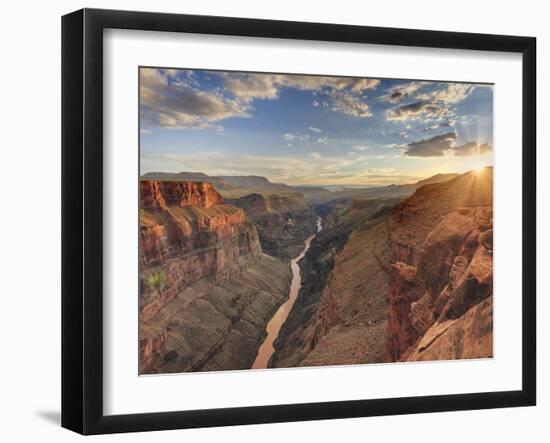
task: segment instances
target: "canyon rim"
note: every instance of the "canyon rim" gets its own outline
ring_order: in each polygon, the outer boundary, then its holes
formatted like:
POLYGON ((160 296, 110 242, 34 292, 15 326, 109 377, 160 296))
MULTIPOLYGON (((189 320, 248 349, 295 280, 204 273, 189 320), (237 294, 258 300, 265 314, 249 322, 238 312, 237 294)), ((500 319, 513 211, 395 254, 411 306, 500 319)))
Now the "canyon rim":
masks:
POLYGON ((143 67, 139 69, 140 136, 139 221, 139 373, 143 375, 208 371, 239 370, 492 358, 493 352, 493 85, 469 83, 143 67))

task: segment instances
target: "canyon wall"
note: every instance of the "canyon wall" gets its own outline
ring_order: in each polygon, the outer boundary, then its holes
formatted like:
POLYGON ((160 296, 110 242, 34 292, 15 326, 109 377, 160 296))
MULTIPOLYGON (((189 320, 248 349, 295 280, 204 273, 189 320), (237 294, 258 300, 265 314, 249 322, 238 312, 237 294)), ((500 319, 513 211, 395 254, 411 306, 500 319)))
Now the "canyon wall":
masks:
MULTIPOLYGON (((268 318, 285 299, 290 281, 289 265, 262 254, 257 230, 243 209, 227 204, 210 183, 196 182, 164 182, 143 180, 141 185, 140 237, 140 373, 201 370, 209 364, 215 366, 211 360, 232 343, 239 343, 253 354, 264 333, 264 316, 268 318)), ((245 351, 235 364, 247 366, 249 358, 245 351)))
POLYGON ((250 266, 258 260, 261 254, 261 250, 256 229, 242 209, 225 204, 221 197, 210 184, 197 182, 173 182, 141 181, 140 241, 141 281, 140 294, 140 318, 145 321, 152 316, 166 303, 171 300, 184 288, 205 277, 211 277, 217 282, 221 282, 250 266))
POLYGON ((295 257, 302 250, 304 241, 316 232, 316 217, 312 209, 301 193, 278 193, 264 194, 254 193, 240 198, 227 200, 233 205, 244 209, 246 213, 256 226, 258 231, 261 245, 264 252, 274 256, 286 259, 295 257))
POLYGON ((445 183, 427 185, 418 189, 415 194, 397 206, 392 212, 388 220, 391 251, 393 260, 388 296, 389 312, 387 334, 387 357, 389 361, 492 357, 493 233, 492 189, 492 167, 478 172, 467 173, 445 183))
POLYGON ((270 367, 315 366, 380 362, 386 359, 386 332, 387 309, 386 295, 388 279, 387 234, 385 203, 378 200, 354 202, 347 206, 336 205, 325 219, 323 230, 317 235, 304 259, 300 263, 303 285, 294 308, 275 342, 276 351, 270 363, 270 367))

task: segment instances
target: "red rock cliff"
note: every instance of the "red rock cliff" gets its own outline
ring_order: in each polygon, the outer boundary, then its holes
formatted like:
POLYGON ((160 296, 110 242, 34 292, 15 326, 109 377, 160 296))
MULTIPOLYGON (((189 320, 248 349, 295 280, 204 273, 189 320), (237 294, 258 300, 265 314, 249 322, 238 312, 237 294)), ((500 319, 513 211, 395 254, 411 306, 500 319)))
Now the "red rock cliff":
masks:
POLYGON ((492 229, 493 225, 492 204, 492 169, 486 169, 481 172, 464 174, 446 183, 425 186, 395 208, 390 217, 390 236, 394 259, 389 286, 388 301, 389 305, 387 353, 389 361, 492 357, 492 296, 493 288, 492 229))
POLYGON ((164 305, 186 287, 203 278, 209 278, 216 282, 221 282, 242 271, 257 261, 261 253, 257 231, 242 209, 226 204, 210 183, 143 181, 141 187, 140 240, 140 319, 146 320, 154 315, 164 305))
POLYGON ((150 180, 143 180, 140 184, 140 208, 150 210, 160 210, 164 209, 168 206, 177 206, 181 207, 194 206, 208 208, 214 205, 223 204, 223 200, 221 196, 210 183, 202 182, 162 181, 150 180))

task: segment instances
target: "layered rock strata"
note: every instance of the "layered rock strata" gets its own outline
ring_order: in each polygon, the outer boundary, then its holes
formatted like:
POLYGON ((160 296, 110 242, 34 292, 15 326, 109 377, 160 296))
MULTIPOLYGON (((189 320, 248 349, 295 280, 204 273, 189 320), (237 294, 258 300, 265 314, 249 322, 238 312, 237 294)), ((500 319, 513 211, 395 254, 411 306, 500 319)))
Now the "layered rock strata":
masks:
POLYGON ((141 181, 140 237, 140 372, 145 373, 216 369, 213 358, 227 346, 243 345, 243 353, 234 355, 237 361, 227 365, 245 367, 262 340, 267 319, 286 298, 291 277, 288 264, 263 254, 256 228, 243 209, 227 204, 211 184, 199 182, 175 182, 141 181))
POLYGON ((236 199, 227 200, 233 205, 244 209, 248 216, 257 227, 262 248, 265 253, 285 259, 292 258, 299 254, 303 246, 303 241, 316 232, 316 217, 312 209, 301 193, 260 194, 255 193, 236 199))
POLYGON ((475 358, 492 357, 493 240, 492 181, 492 169, 486 169, 480 172, 465 174, 447 183, 422 187, 411 197, 395 208, 390 217, 390 238, 394 261, 389 285, 388 300, 389 305, 387 354, 388 361, 475 358))

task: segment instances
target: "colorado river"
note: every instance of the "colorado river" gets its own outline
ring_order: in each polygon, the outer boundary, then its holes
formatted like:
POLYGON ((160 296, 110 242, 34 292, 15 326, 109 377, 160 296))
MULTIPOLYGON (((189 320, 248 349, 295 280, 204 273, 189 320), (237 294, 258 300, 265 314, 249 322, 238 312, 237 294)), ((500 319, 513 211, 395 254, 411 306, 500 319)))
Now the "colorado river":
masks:
MULTIPOLYGON (((298 256, 291 260, 292 279, 288 299, 280 307, 268 323, 266 328, 267 336, 258 351, 258 354, 252 366, 252 369, 262 369, 267 368, 267 365, 274 351, 274 342, 277 337, 282 326, 285 322, 297 298, 301 285, 301 275, 298 263, 305 255, 309 248, 312 241, 316 235, 312 235, 304 241, 304 248, 298 256)), ((322 229, 321 218, 317 217, 317 233, 322 229)))

